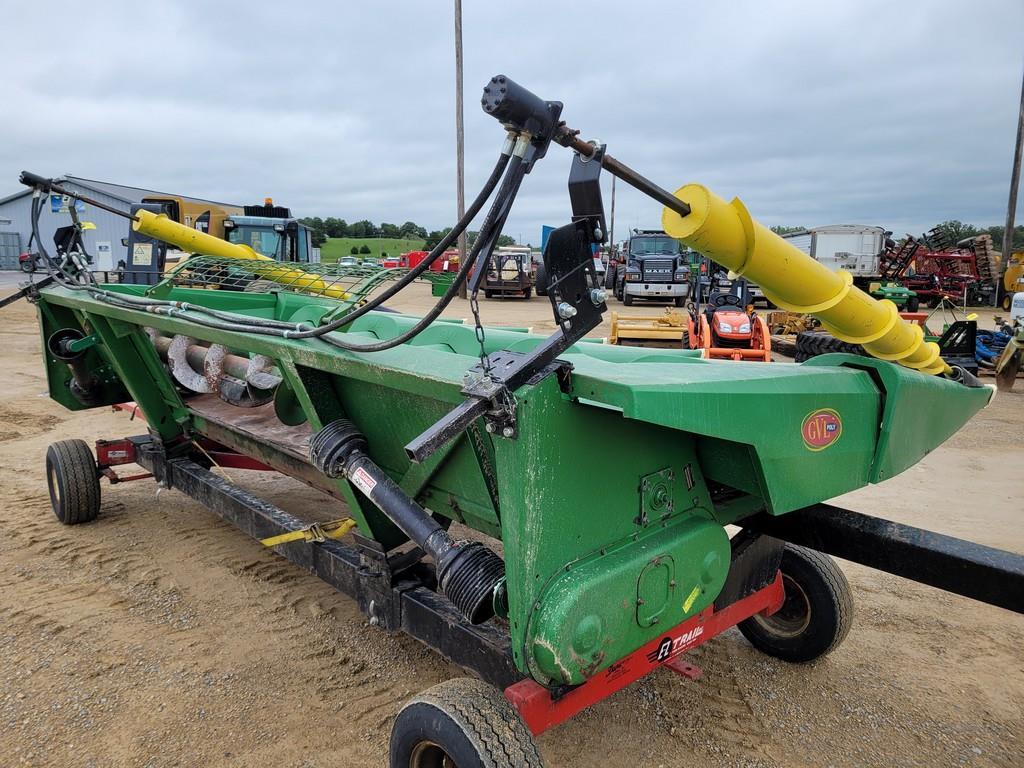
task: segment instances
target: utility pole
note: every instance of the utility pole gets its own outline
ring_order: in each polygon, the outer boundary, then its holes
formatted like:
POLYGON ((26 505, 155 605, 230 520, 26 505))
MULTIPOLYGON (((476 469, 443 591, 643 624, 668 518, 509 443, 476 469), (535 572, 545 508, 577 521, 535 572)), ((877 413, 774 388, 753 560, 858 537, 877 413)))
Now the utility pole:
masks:
POLYGON ((997 298, 1003 285, 1004 277, 1012 250, 1016 208, 1022 158, 1022 143, 1024 143, 1024 77, 1022 77, 1022 85, 1013 165, 1011 173, 1011 179, 1006 220, 1003 237, 1002 256, 1000 263, 999 281, 997 285, 996 294, 997 298))
MULTIPOLYGON (((465 213, 464 150, 463 95, 463 63, 462 40, 462 0, 454 0, 455 36, 456 139, 457 165, 457 209, 458 219, 461 220, 465 213)), ((465 265, 467 257, 467 244, 465 231, 459 236, 457 241, 460 265, 465 265)), ((467 298, 467 280, 460 285, 459 296, 463 299, 467 298)))

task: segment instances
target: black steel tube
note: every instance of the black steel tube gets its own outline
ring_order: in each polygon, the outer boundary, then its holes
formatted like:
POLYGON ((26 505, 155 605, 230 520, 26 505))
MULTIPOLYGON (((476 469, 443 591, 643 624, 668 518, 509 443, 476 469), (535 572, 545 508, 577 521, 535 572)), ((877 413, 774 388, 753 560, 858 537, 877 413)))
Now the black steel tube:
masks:
POLYGON ((137 217, 74 191, 69 190, 49 179, 27 171, 22 171, 19 180, 23 185, 55 192, 85 202, 98 208, 130 220, 135 220, 137 217))
MULTIPOLYGON (((649 197, 683 216, 689 215, 691 211, 690 206, 661 187, 610 155, 606 153, 602 161, 602 167, 610 173, 649 197)), ((595 146, 579 138, 575 130, 563 126, 554 139, 554 141, 577 152, 585 157, 592 157, 595 146)))
POLYGON ((921 583, 1020 613, 1024 613, 1024 556, 825 504, 819 504, 779 516, 763 514, 739 524, 759 532, 921 583))
POLYGON ((446 531, 418 504, 400 489, 398 485, 374 462, 359 450, 353 450, 345 460, 345 476, 404 533, 439 564, 446 560, 455 543, 446 531))

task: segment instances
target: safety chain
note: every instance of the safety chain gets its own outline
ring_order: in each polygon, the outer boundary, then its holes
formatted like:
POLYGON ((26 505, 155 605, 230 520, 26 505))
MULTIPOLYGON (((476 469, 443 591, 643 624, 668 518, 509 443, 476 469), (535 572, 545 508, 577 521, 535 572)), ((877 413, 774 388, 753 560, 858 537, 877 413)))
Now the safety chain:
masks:
POLYGON ((479 356, 481 368, 486 375, 490 375, 491 365, 486 352, 485 343, 485 331, 481 321, 478 299, 478 291, 474 290, 470 297, 470 307, 474 320, 474 330, 477 341, 479 345, 479 356))

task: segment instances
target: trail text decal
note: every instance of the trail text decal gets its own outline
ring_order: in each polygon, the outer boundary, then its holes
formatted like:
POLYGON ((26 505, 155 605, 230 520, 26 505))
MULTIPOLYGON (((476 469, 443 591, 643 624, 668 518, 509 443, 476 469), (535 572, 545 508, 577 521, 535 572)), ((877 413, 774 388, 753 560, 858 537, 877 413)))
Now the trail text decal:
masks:
POLYGON ((700 638, 704 631, 703 626, 698 626, 674 638, 670 636, 664 637, 655 650, 647 654, 647 658, 650 663, 660 663, 668 660, 688 649, 700 638))

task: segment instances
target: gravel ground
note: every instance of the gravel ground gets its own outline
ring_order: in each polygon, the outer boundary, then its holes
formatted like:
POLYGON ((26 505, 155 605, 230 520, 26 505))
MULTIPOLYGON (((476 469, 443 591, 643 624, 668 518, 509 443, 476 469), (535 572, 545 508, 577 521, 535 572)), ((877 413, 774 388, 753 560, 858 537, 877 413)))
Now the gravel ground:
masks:
MULTIPOLYGON (((6 529, 0 545, 0 766, 285 766, 299 768, 383 765, 392 718, 409 696, 462 672, 414 641, 370 626, 347 598, 259 546, 186 497, 143 482, 104 488, 103 517, 92 526, 59 527, 49 510, 42 468, 46 445, 55 439, 112 437, 140 432, 125 416, 100 411, 66 412, 46 397, 33 309, 24 303, 2 310, 4 400, 0 407, 0 510, 6 529)), ((540 748, 550 766, 1024 766, 1024 617, 842 562, 855 592, 855 625, 844 645, 818 664, 795 667, 761 656, 733 630, 691 653, 705 676, 690 683, 663 669, 541 737, 540 748)), ((902 476, 840 499, 855 509, 1024 553, 1024 531, 1020 524, 1024 493, 1024 383, 1017 393, 1002 394, 956 436, 902 476)), ((336 518, 341 506, 290 480, 234 471, 232 477, 298 514, 313 508, 336 518)), ((486 322, 551 328, 546 300, 483 302, 486 322)), ((430 298, 425 289, 395 308, 421 312, 430 298)), ((449 315, 468 316, 466 305, 456 302, 449 315)))

